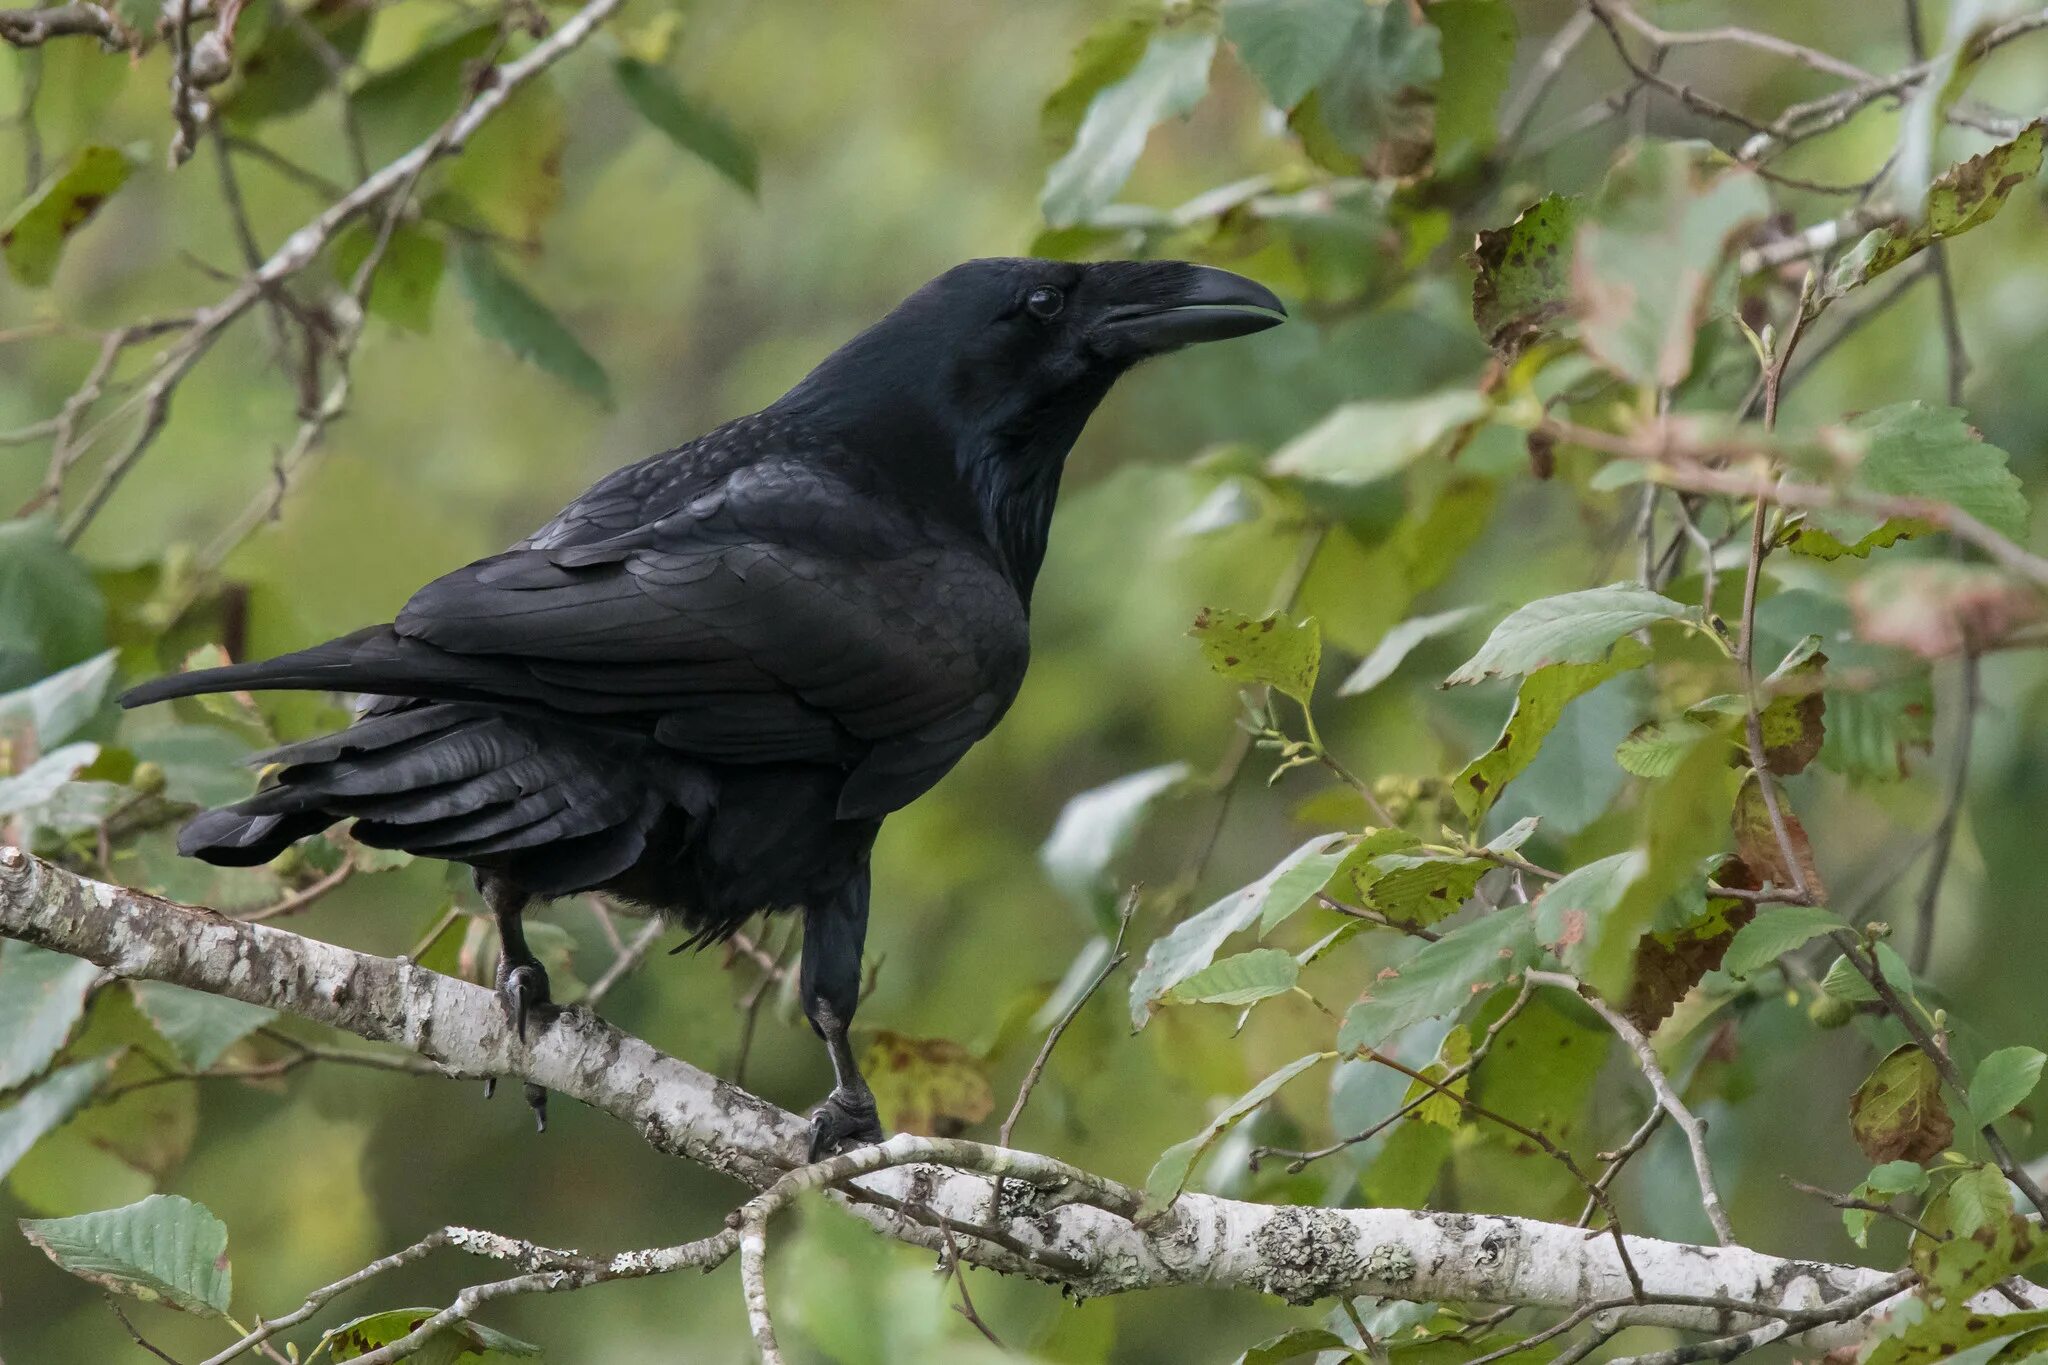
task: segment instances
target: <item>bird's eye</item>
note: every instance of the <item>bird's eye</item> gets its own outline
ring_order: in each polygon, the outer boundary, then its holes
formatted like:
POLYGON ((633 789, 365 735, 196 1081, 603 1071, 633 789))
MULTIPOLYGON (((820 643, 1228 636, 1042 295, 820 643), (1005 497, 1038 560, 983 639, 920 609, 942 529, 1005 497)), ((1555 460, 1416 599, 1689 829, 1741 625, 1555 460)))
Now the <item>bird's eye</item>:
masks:
POLYGON ((1063 293, 1053 286, 1042 285, 1033 289, 1026 297, 1025 307, 1032 315, 1041 319, 1049 319, 1060 313, 1064 306, 1065 300, 1063 293))

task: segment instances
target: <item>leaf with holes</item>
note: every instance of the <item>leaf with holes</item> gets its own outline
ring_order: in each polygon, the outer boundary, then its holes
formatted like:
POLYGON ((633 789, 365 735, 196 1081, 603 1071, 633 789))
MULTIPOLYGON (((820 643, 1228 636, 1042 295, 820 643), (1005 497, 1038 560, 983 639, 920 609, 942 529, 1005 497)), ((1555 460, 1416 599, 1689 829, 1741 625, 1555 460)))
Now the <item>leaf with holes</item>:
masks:
POLYGON ((1953 1138, 1954 1124, 1942 1100, 1940 1076, 1934 1062, 1918 1047, 1909 1043, 1888 1054, 1852 1096, 1849 1111, 1852 1136, 1874 1163, 1904 1159, 1924 1162, 1943 1151, 1953 1138))
POLYGON ((231 1271, 226 1252, 227 1229, 209 1210, 182 1197, 158 1194, 126 1207, 65 1218, 20 1220, 24 1235, 64 1270, 112 1291, 203 1316, 225 1318, 230 1301, 231 1271))
POLYGON ((1491 676, 1526 674, 1554 664, 1593 664, 1602 661, 1620 638, 1661 621, 1690 620, 1694 613, 1684 605, 1633 583, 1618 584, 1538 599, 1514 611, 1497 626, 1477 653, 1446 680, 1448 686, 1475 682, 1491 676))
POLYGON ((1486 858, 1428 853, 1389 852, 1372 858, 1369 872, 1360 868, 1355 877, 1364 903, 1398 923, 1428 925, 1454 914, 1472 895, 1480 879, 1497 865, 1486 858))
POLYGON ((1319 622, 1312 616, 1297 623, 1274 614, 1257 620, 1234 611, 1203 609, 1190 628, 1212 670, 1237 682, 1268 685, 1307 706, 1314 689, 1320 665, 1321 635, 1319 622))
POLYGON ((1472 313, 1479 330, 1496 353, 1511 359, 1567 319, 1571 309, 1570 270, 1582 205, 1576 196, 1551 194, 1525 210, 1506 228, 1480 230, 1469 260, 1476 272, 1472 292, 1472 313))
POLYGON ((1451 791, 1460 809, 1476 827, 1510 782, 1528 767, 1570 702, 1610 679, 1646 664, 1652 652, 1638 641, 1625 636, 1617 640, 1605 660, 1581 664, 1558 664, 1535 669, 1523 678, 1513 709, 1491 749, 1472 760, 1451 780, 1451 791))

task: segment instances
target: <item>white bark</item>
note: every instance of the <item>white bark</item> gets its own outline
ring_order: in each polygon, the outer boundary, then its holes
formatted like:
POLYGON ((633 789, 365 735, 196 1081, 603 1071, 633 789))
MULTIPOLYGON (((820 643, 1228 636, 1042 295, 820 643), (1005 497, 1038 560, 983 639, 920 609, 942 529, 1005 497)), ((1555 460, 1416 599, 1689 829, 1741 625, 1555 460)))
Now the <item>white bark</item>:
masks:
MULTIPOLYGON (((1265 1205, 1189 1193, 1163 1216, 1140 1224, 1135 1192, 1047 1157, 972 1143, 926 1140, 932 1162, 878 1170, 855 1183, 870 1202, 849 1205, 883 1234, 935 1248, 934 1215, 949 1221, 964 1260, 1062 1283, 1087 1297, 1181 1283, 1256 1289, 1299 1304, 1335 1294, 1367 1293, 1405 1299, 1571 1308, 1630 1295, 1612 1240, 1570 1226, 1492 1215, 1265 1205), (992 1175, 1007 1177, 1001 1218, 991 1215, 992 1175)), ((126 978, 159 980, 267 1006, 427 1057, 451 1077, 526 1079, 628 1122, 656 1149, 717 1169, 758 1191, 803 1161, 804 1120, 625 1034, 580 1008, 567 1008, 521 1046, 489 991, 405 961, 374 956, 79 877, 10 848, 0 850, 0 935, 81 957, 126 978)), ((1738 1246, 1706 1247, 1631 1236, 1628 1249, 1651 1301, 1619 1308, 1606 1320, 1728 1333, 1866 1291, 1886 1278, 1881 1271, 1770 1256, 1738 1246)), ((1865 1317, 1815 1327, 1806 1340, 1825 1346, 1859 1338, 1865 1317)), ((2048 1293, 2025 1286, 2030 1306, 2048 1306, 2048 1293)), ((2010 1304, 1986 1299, 1986 1311, 2009 1311, 2010 1304)))

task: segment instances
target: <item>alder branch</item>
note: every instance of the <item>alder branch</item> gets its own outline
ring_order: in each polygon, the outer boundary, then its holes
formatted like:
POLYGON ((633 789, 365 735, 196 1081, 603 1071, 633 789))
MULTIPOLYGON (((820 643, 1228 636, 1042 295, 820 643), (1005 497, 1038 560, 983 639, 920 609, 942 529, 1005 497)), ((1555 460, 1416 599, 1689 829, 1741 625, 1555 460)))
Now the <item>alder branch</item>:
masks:
MULTIPOLYGON (((1410 1300, 1502 1304, 1570 1310, 1590 1301, 1624 1299, 1611 1321, 1725 1334, 1778 1324, 1799 1332, 1819 1311, 1888 1282, 1877 1270, 1783 1259, 1740 1247, 1700 1247, 1635 1236, 1627 1244, 1644 1286, 1638 1301, 1613 1245, 1573 1227, 1517 1217, 1264 1205, 1191 1193, 1142 1222, 1138 1192, 1050 1157, 964 1141, 904 1137, 808 1168, 801 1163, 808 1129, 801 1118, 661 1052, 579 1008, 563 1009, 523 1045, 507 1027, 490 991, 402 960, 377 957, 84 878, 10 848, 0 851, 0 936, 89 959, 121 978, 160 980, 269 1007, 419 1054, 448 1077, 529 1080, 630 1123, 656 1151, 687 1158, 764 1192, 798 1171, 804 1189, 853 1178, 836 1197, 881 1233, 941 1253, 950 1233, 962 1261, 1037 1277, 1087 1297, 1181 1284, 1254 1289, 1298 1302, 1361 1292, 1410 1300), (995 1176, 1013 1182, 998 1228, 981 1228, 995 1176)), ((467 1290, 446 1312, 463 1313, 492 1298, 563 1287, 567 1262, 467 1290)), ((1880 1299, 1858 1316, 1814 1326, 1805 1341, 1823 1347, 1859 1339, 1864 1319, 1884 1310, 1880 1299)), ((730 1240, 731 1229, 656 1259, 696 1265, 730 1240)), ((586 1275, 625 1273, 618 1258, 584 1258, 586 1275)), ((748 1203, 739 1218, 767 1217, 778 1204, 748 1203)), ((2048 1291, 2020 1285, 2027 1304, 2048 1306, 2048 1291)))

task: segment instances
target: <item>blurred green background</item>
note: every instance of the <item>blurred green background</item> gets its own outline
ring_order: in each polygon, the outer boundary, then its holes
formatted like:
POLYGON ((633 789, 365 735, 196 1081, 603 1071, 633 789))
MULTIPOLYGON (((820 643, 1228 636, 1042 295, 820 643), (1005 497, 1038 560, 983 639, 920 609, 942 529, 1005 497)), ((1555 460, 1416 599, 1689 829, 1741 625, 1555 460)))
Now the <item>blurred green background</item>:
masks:
MULTIPOLYGON (((1031 249, 1051 144, 1038 117, 1099 9, 1073 0, 703 1, 685 5, 662 66, 754 143, 761 179, 755 200, 648 126, 612 80, 608 35, 554 72, 567 130, 560 199, 532 249, 501 253, 611 376, 610 410, 476 334, 449 279, 422 334, 373 316, 355 364, 355 401, 277 517, 229 555, 222 576, 243 588, 241 650, 262 655, 388 618, 420 582, 525 533, 598 474, 765 403, 916 284, 959 259, 1031 249)), ((1284 510, 1197 535, 1186 524, 1243 446, 1263 453, 1346 399, 1420 394, 1479 375, 1487 353, 1470 320, 1464 242, 1543 191, 1594 185, 1631 123, 1618 119, 1516 162, 1495 190, 1341 242, 1365 276, 1405 253, 1416 267, 1334 291, 1305 262, 1321 248, 1283 234, 1152 239, 1266 276, 1307 309, 1273 333, 1150 366, 1113 393, 1076 450, 1035 610, 1035 665, 1013 713, 934 793, 888 823, 879 848, 870 954, 879 976, 860 1023, 984 1052, 1000 1117, 1038 1042, 1027 1021, 1101 925, 1048 880, 1036 853, 1069 798, 1127 772, 1179 760, 1206 772, 1231 748, 1236 699, 1183 634, 1201 606, 1264 611, 1303 534, 1284 510)), ((198 1140, 156 1180, 83 1143, 47 1144, 17 1168, 0 1200, 5 1219, 115 1205, 161 1187, 209 1205, 230 1227, 238 1316, 283 1311, 307 1291, 447 1221, 593 1250, 683 1240, 713 1228, 737 1193, 717 1177, 651 1154, 633 1132, 562 1099, 540 1138, 515 1097, 372 1071, 314 1065, 276 1086, 213 1080, 194 1086, 198 1140)), ((1518 602, 1631 574, 1631 493, 1586 491, 1583 470, 1538 484, 1511 443, 1367 492, 1317 558, 1300 601, 1324 621, 1332 678, 1404 615, 1485 603, 1478 630, 1518 602), (1433 574, 1403 558, 1401 523, 1455 479, 1483 488, 1471 548, 1433 574)), ((52 159, 87 141, 144 147, 134 179, 68 249, 48 290, 0 279, 0 333, 52 317, 93 329, 215 298, 239 260, 209 150, 167 172, 164 51, 134 64, 72 39, 42 49, 38 125, 52 159)), ((1972 777, 1930 980, 1986 1038, 2048 1046, 2039 860, 2048 801, 2048 663, 2024 650, 1988 657, 1972 777)), ((1325 1028, 1306 1002, 1272 1002, 1235 1038, 1232 1010, 1173 1010, 1133 1037, 1117 981, 1075 1023, 1016 1138, 1125 1180, 1325 1028)), ((1861 1031, 1815 1032, 1795 1002, 1755 1001, 1703 1107, 1745 1240, 1774 1253, 1885 1263, 1896 1243, 1857 1253, 1830 1209, 1787 1197, 1777 1172, 1844 1189, 1864 1170, 1842 1133, 1843 1105, 1877 1053, 1861 1031)), ((244 322, 179 391, 169 427, 77 546, 110 591, 217 535, 263 487, 296 422, 258 317, 244 322)), ((967 1359, 974 1346, 927 1257, 880 1243, 826 1208, 784 1225, 770 1277, 797 1358, 858 1363, 967 1359)), ((1971 359, 1970 420, 2010 455, 2036 504, 2048 469, 2048 216, 2038 182, 1950 253, 1971 359)), ((1074 1306, 1049 1288, 972 1274, 978 1308, 1010 1346, 1047 1362, 1221 1362, 1299 1315, 1250 1295, 1178 1290, 1074 1306)), ((501 1304, 485 1316, 565 1364, 749 1358, 734 1266, 715 1272, 501 1304)), ((1140 949, 1174 916, 1250 878, 1336 816, 1299 808, 1323 783, 1305 772, 1266 789, 1255 756, 1197 886, 1181 880, 1214 810, 1199 793, 1169 805, 1118 869, 1152 888, 1131 931, 1140 949)), ((1478 636, 1432 644, 1371 700, 1322 706, 1328 738, 1366 775, 1440 774, 1486 746, 1512 691, 1433 687, 1478 636)), ((1942 762, 1917 754, 1902 785, 1856 785, 1818 769, 1791 784, 1833 885, 1904 927, 1919 880, 1895 855, 1937 817, 1942 762)), ((1227 47, 1194 116, 1157 129, 1122 198, 1157 207, 1294 160, 1227 47)), ((654 959, 607 999, 610 1019, 699 1065, 730 1072, 756 971, 719 954, 654 959)), ((1788 424, 1944 391, 1934 290, 1923 284, 1880 323, 1854 333, 1791 395, 1788 424)), ((0 1236, 0 1356, 13 1365, 140 1358, 94 1293, 10 1232, 0 1236)), ((437 918, 455 881, 425 864, 353 880, 289 925, 374 952, 407 952, 437 918)), ((1883 71, 1906 60, 1891 8, 1728 2, 1655 5, 1667 27, 1750 22, 1883 71)), ((0 345, 0 430, 55 411, 93 357, 93 338, 58 335, 0 345)), ((748 1063, 747 1085, 797 1108, 828 1084, 822 1055, 786 998, 772 994, 748 1063)), ((1637 1231, 1702 1236, 1682 1152, 1664 1133, 1623 1184, 1637 1231)), ((1830 86, 1812 72, 1713 49, 1673 63, 1734 102, 1769 110, 1830 86)), ((1784 167, 1828 179, 1861 179, 1890 152, 1897 115, 1880 107, 1784 167)), ((266 143, 335 180, 349 178, 332 99, 262 127, 266 143)), ((1640 1119, 1639 1079, 1614 1064, 1584 1080, 1581 1150, 1610 1147, 1640 1119)), ((1591 824, 1610 800, 1546 751, 1511 808, 1591 824)), ((256 237, 271 248, 322 203, 287 177, 238 161, 256 237)), ((448 1297, 478 1270, 451 1255, 346 1301, 322 1320, 448 1297)), ((1347 1201, 1356 1169, 1252 1180, 1239 1144, 1205 1178, 1217 1190, 1347 1201)), ((1974 88, 2015 109, 2048 103, 2048 42, 1999 53, 1974 88)), ((1544 106, 1540 132, 1621 83, 1611 51, 1588 41, 1544 106)), ((1612 748, 1645 699, 1602 689, 1569 712, 1563 747, 1612 748)), ((1259 1140, 1324 1139, 1332 1124, 1322 1083, 1298 1085, 1254 1125, 1259 1140)), ((410 0, 373 24, 364 67, 400 61, 449 6, 410 0)), ((1444 1181, 1438 1205, 1575 1214, 1550 1195, 1444 1181)), ((150 1337, 186 1361, 220 1346, 218 1326, 140 1308, 150 1337)), ((569 901, 543 914, 567 932, 586 982, 610 959, 595 916, 569 901)), ((42 477, 42 446, 0 451, 0 506, 27 501, 42 477)), ((1520 72, 1571 6, 1518 3, 1520 72)), ((127 672, 174 665, 205 623, 123 656, 127 672)), ((1936 756, 1946 757, 1954 667, 1936 666, 1936 756)), ((20 139, 0 130, 0 198, 23 182, 20 139)), ((1662 135, 1708 131, 1659 99, 1641 125, 1662 135)), ((27 61, 0 58, 0 110, 19 104, 27 61)), ((1804 224, 1835 203, 1785 191, 1782 206, 1804 224)), ((637 2, 619 28, 641 34, 661 13, 637 2)))

